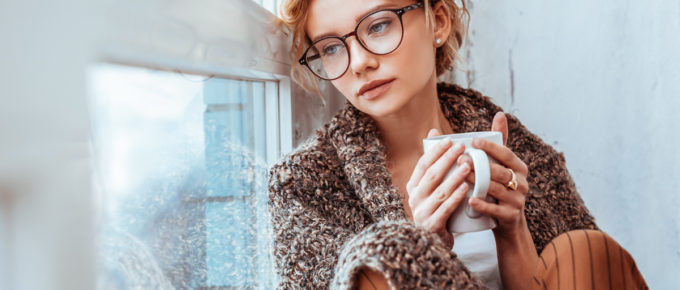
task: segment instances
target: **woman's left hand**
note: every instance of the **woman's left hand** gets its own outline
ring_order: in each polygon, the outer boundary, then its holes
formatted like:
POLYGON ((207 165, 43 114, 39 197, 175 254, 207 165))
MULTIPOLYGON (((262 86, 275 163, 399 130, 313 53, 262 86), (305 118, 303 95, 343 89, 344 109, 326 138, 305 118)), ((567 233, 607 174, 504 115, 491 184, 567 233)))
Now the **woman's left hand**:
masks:
MULTIPOLYGON (((495 234, 510 235, 526 230, 526 223, 524 215, 524 206, 529 187, 527 182, 528 166, 506 146, 508 134, 507 118, 503 112, 498 112, 494 117, 492 124, 492 131, 502 132, 503 138, 503 146, 483 139, 473 139, 472 146, 486 152, 488 156, 495 159, 498 163, 490 162, 490 169, 491 182, 487 194, 497 199, 497 204, 487 202, 483 199, 473 198, 469 200, 470 206, 478 212, 495 218, 498 226, 493 230, 495 234), (516 174, 517 186, 515 190, 511 190, 507 186, 512 177, 511 169, 516 174)), ((466 161, 473 168, 471 159, 468 155, 463 155, 458 161, 459 165, 466 161)), ((474 183, 474 172, 470 172, 467 179, 468 183, 474 183)))

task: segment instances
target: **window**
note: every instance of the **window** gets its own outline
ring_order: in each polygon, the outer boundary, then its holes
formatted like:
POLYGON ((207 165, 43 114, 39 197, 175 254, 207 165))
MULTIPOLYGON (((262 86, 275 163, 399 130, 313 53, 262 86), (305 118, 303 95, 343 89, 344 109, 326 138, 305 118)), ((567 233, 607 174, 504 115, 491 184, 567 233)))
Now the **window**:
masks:
POLYGON ((281 0, 252 0, 255 2, 259 4, 266 9, 275 15, 278 15, 278 8, 281 2, 281 0))
POLYGON ((187 289, 274 288, 275 282, 272 268, 267 207, 267 170, 280 154, 278 85, 276 81, 227 79, 109 64, 97 64, 90 72, 91 109, 97 185, 101 190, 101 216, 99 241, 100 265, 98 287, 102 289, 187 289))

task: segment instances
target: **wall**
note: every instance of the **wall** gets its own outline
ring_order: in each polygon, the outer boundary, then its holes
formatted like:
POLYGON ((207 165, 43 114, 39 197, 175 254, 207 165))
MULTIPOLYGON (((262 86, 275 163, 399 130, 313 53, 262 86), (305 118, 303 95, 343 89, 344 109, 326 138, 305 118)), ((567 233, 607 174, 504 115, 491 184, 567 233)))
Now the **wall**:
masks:
POLYGON ((0 289, 94 289, 92 256, 94 249, 91 243, 93 234, 91 218, 90 171, 88 119, 83 93, 85 86, 81 68, 90 54, 83 48, 93 34, 75 25, 78 21, 96 27, 95 21, 86 13, 87 1, 70 0, 61 2, 11 1, 0 1, 0 33, 3 43, 0 47, 0 136, 0 230, 0 257, 0 289))
POLYGON ((680 210, 680 151, 677 145, 680 141, 680 120, 677 116, 680 105, 680 3, 676 0, 636 1, 625 0, 612 1, 476 1, 470 3, 471 13, 470 39, 462 54, 467 63, 454 75, 458 82, 476 89, 491 97, 506 110, 518 116, 526 126, 566 156, 568 168, 576 183, 579 191, 601 227, 629 251, 652 289, 674 289, 680 281, 680 210))
POLYGON ((296 147, 314 135, 314 132, 330 120, 345 104, 346 100, 342 94, 338 91, 328 82, 320 82, 320 90, 325 94, 321 97, 305 92, 301 87, 293 86, 292 101, 293 140, 293 146, 296 147))

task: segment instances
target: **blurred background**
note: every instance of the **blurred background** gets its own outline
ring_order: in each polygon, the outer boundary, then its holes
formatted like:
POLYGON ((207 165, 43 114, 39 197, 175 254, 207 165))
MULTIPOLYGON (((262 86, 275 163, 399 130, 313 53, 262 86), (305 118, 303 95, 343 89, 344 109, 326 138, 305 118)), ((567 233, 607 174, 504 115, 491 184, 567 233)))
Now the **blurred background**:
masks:
MULTIPOLYGON (((266 180, 268 167, 305 140, 344 104, 344 98, 330 86, 323 86, 324 99, 305 94, 288 76, 290 35, 276 20, 277 1, 226 0, 60 1, 0 1, 0 180, 0 289, 270 289, 277 282, 271 267, 266 180)), ((680 37, 680 2, 671 0, 639 1, 508 1, 498 2, 468 1, 471 17, 468 42, 461 52, 463 63, 441 79, 479 90, 522 121, 532 131, 564 154, 579 192, 601 227, 628 250, 652 289, 674 289, 680 281, 680 190, 680 136, 680 37)))

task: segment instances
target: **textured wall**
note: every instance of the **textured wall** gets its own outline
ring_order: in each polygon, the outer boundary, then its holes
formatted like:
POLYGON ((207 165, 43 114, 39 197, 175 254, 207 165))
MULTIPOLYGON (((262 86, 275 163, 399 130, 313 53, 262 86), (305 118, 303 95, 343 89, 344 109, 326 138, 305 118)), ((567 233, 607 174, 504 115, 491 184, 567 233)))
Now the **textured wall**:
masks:
POLYGON ((636 1, 624 0, 612 1, 510 1, 476 1, 470 5, 472 18, 469 43, 462 53, 466 63, 455 76, 458 82, 481 91, 509 111, 517 115, 527 127, 566 155, 567 165, 583 198, 602 228, 629 250, 652 289, 675 289, 680 281, 680 195, 680 127, 678 114, 680 108, 680 3, 676 0, 636 1))
POLYGON ((293 146, 296 147, 312 136, 314 132, 327 122, 343 107, 346 102, 345 97, 331 85, 330 82, 320 82, 320 88, 325 94, 322 99, 318 96, 305 93, 301 87, 294 85, 293 88, 292 110, 293 132, 293 146))

